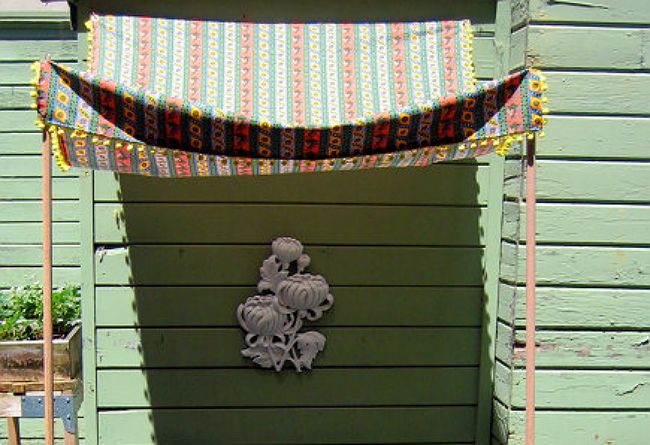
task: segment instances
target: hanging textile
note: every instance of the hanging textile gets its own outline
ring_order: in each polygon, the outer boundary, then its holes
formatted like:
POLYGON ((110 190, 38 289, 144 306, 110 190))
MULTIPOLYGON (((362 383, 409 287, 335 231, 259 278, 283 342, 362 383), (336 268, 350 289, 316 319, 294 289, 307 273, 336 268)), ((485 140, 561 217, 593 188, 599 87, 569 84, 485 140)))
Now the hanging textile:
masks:
POLYGON ((36 96, 40 124, 50 131, 58 163, 64 170, 71 166, 166 177, 247 175, 429 165, 444 160, 472 158, 493 152, 504 154, 512 142, 543 127, 543 78, 536 70, 526 70, 477 86, 472 65, 472 30, 468 21, 354 24, 252 24, 93 15, 89 23, 89 72, 84 72, 47 60, 37 63, 36 96))

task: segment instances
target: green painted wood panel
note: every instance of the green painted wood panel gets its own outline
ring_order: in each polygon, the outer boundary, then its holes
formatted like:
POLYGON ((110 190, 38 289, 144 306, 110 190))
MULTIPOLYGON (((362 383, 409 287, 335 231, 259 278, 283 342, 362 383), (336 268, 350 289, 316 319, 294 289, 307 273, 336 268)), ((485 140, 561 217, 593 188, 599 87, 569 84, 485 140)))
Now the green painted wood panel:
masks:
MULTIPOLYGON (((26 201, 12 200, 14 201, 0 201, 0 223, 11 222, 40 222, 42 217, 42 202, 36 200, 26 201)), ((53 200, 53 212, 52 217, 54 222, 77 222, 79 219, 79 204, 77 200, 53 200)))
MULTIPOLYGON (((539 285, 567 286, 614 287, 650 287, 650 247, 629 247, 573 246, 538 246, 537 253, 537 280, 539 285)), ((524 280, 525 262, 525 248, 521 246, 519 255, 515 254, 516 246, 506 242, 502 245, 502 278, 509 281, 516 279, 519 284, 524 280), (518 262, 514 259, 518 256, 518 262)))
MULTIPOLYGON (((612 245, 650 245, 650 241, 646 230, 650 221, 650 206, 643 204, 632 205, 614 204, 542 203, 537 206, 537 221, 539 228, 537 232, 537 242, 547 244, 574 244, 589 245, 593 244, 612 245)), ((525 241, 525 215, 526 205, 519 205, 513 202, 507 202, 504 207, 503 234, 504 239, 514 241, 518 240, 525 241)))
POLYGON ((532 21, 549 22, 558 22, 604 24, 610 23, 623 24, 650 24, 650 12, 647 7, 647 2, 643 0, 591 0, 569 1, 530 0, 530 17, 532 21))
MULTIPOLYGON (((41 222, 4 222, 0 224, 0 243, 5 244, 31 244, 42 243, 42 228, 43 226, 41 222)), ((79 244, 79 222, 67 222, 57 222, 53 223, 52 234, 53 243, 58 244, 79 244)))
MULTIPOLYGON (((574 409, 647 409, 650 398, 650 371, 622 371, 604 370, 600 371, 590 370, 539 370, 536 374, 536 406, 543 409, 551 408, 574 409)), ((521 408, 525 406, 524 394, 525 390, 525 372, 517 369, 513 374, 513 384, 512 401, 513 407, 521 408)))
POLYGON ((509 61, 508 66, 511 71, 523 69, 526 65, 526 50, 528 31, 528 27, 523 27, 511 33, 510 37, 509 56, 509 61))
POLYGON ((266 177, 205 178, 169 180, 125 175, 116 180, 111 173, 97 172, 95 178, 95 201, 100 202, 215 202, 284 203, 387 204, 410 205, 471 205, 487 203, 489 170, 487 166, 448 163, 426 168, 409 168, 386 170, 347 172, 330 172, 326 174, 300 175, 281 175, 266 177))
POLYGON ((191 369, 97 370, 97 399, 99 408, 195 408, 216 407, 288 407, 401 406, 470 405, 476 403, 475 383, 477 376, 477 367, 444 367, 440 368, 392 368, 320 369, 301 374, 290 372, 275 374, 261 369, 191 369))
POLYGON ((35 134, 39 134, 38 130, 35 124, 36 118, 36 114, 34 110, 0 110, 0 132, 4 133, 6 132, 10 133, 21 132, 30 132, 35 134))
MULTIPOLYGON (((40 137, 34 124, 35 115, 30 106, 33 101, 29 94, 32 87, 27 85, 33 74, 29 69, 30 62, 49 54, 57 60, 75 60, 77 46, 74 33, 64 27, 67 18, 65 14, 48 24, 41 22, 36 18, 30 22, 0 19, 0 83, 7 86, 0 87, 0 108, 12 110, 2 111, 0 118, 0 176, 4 176, 0 185, 0 208, 3 216, 0 225, 0 259, 2 266, 0 273, 0 288, 41 279, 42 275, 38 266, 43 262, 40 245, 42 233, 40 202, 36 201, 41 194, 40 137)), ((67 202, 55 202, 54 213, 54 246, 55 283, 79 282, 79 246, 78 206, 75 201, 67 202)), ((64 181, 57 177, 54 182, 54 197, 70 199, 79 197, 75 181, 64 181)), ((55 166, 53 171, 56 176, 62 176, 55 166)))
MULTIPOLYGON (((327 337, 327 347, 318 357, 318 367, 411 366, 477 366, 479 357, 479 328, 386 328, 374 327, 356 328, 323 328, 318 331, 327 337)), ((141 329, 99 329, 96 334, 97 340, 97 368, 123 368, 134 367, 159 368, 171 367, 178 368, 207 367, 257 367, 250 360, 241 356, 240 351, 243 347, 243 334, 240 328, 175 328, 141 329)))
POLYGON ((42 135, 39 133, 0 133, 0 152, 4 154, 21 154, 19 155, 27 154, 31 154, 33 155, 38 154, 41 147, 42 135))
MULTIPOLYGON (((537 197, 539 201, 606 202, 615 203, 645 203, 650 202, 650 170, 648 164, 643 162, 606 162, 541 160, 537 164, 537 197)), ((519 178, 520 166, 515 164, 506 165, 506 176, 504 193, 510 198, 517 198, 521 196, 519 178)))
POLYGON ((650 118, 645 117, 585 116, 549 116, 545 137, 537 140, 538 156, 542 158, 552 157, 574 159, 579 158, 628 160, 645 160, 650 159, 650 151, 647 145, 647 136, 650 132, 650 118), (589 134, 588 138, 583 135, 589 134))
POLYGON ((650 69, 650 62, 647 57, 650 53, 650 29, 638 28, 613 28, 591 27, 553 26, 529 26, 527 40, 527 57, 533 66, 541 68, 557 69, 576 68, 594 70, 645 70, 650 69), (598 42, 598 49, 594 52, 594 42, 598 42))
MULTIPOLYGON (((34 200, 40 200, 42 191, 42 182, 40 178, 34 177, 28 178, 22 177, 18 178, 8 177, 0 178, 0 199, 5 200, 25 200, 29 199, 34 200)), ((74 199, 78 197, 79 193, 79 181, 77 177, 71 176, 64 176, 66 177, 53 178, 53 197, 60 199, 74 199)))
POLYGON ((642 92, 650 90, 650 73, 636 73, 632 74, 612 72, 602 73, 584 72, 548 72, 546 77, 549 88, 547 92, 548 102, 551 113, 564 113, 598 115, 645 115, 650 114, 650 103, 642 92))
POLYGON ((221 443, 235 445, 252 445, 262 443, 271 445, 310 444, 397 444, 432 443, 443 444, 452 441, 467 443, 474 443, 473 429, 466 426, 474 423, 476 412, 475 407, 383 407, 379 408, 363 408, 253 409, 205 409, 125 410, 103 411, 99 413, 99 439, 101 444, 146 445, 169 445, 181 443, 213 443, 216 437, 221 443), (255 428, 250 427, 253 418, 255 422, 255 428), (211 429, 205 428, 206 424, 212 425, 211 429))
POLYGON ((41 59, 49 54, 53 60, 62 61, 77 61, 77 40, 63 41, 59 39, 47 40, 39 39, 11 40, 7 40, 0 38, 0 61, 15 62, 21 61, 30 62, 41 59))
POLYGON ((30 109, 30 105, 34 104, 34 98, 30 95, 33 91, 33 87, 29 86, 0 86, 0 109, 10 110, 25 109, 30 109))
MULTIPOLYGON (((267 246, 191 245, 185 246, 163 245, 135 245, 128 248, 118 248, 99 251, 96 256, 96 281, 98 285, 124 285, 132 283, 146 285, 249 285, 258 282, 258 266, 269 253, 267 246)), ((359 247, 311 246, 306 247, 312 259, 314 270, 326 277, 331 285, 369 285, 382 286, 482 285, 481 248, 359 247)), ((650 255, 650 248, 645 253, 650 255)))
MULTIPOLYGON (((563 1, 530 0, 513 3, 526 6, 521 23, 530 15, 531 23, 515 33, 517 42, 511 67, 528 63, 547 69, 550 116, 545 138, 538 140, 538 220, 538 276, 541 284, 537 289, 537 385, 536 444, 639 444, 647 442, 650 406, 650 395, 647 391, 650 359, 648 319, 650 312, 646 264, 650 261, 646 250, 650 243, 646 228, 650 215, 645 215, 650 196, 646 193, 650 171, 647 164, 650 123, 647 101, 631 98, 647 89, 648 25, 650 13, 647 2, 639 0, 563 1)), ((525 246, 517 253, 513 243, 504 243, 502 254, 502 280, 522 283, 517 287, 504 283, 500 286, 497 382, 495 412, 493 433, 502 443, 524 445, 525 424, 524 405, 525 298, 523 285, 525 246)), ((512 241, 521 238, 525 206, 505 202, 503 237, 512 241)), ((508 201, 515 201, 520 193, 520 167, 514 159, 506 167, 505 191, 508 201)))
MULTIPOLYGON (((47 445, 44 438, 37 438, 35 439, 27 439, 21 440, 21 445, 47 445)), ((64 445, 64 440, 62 439, 55 439, 54 445, 64 445)), ((80 439, 79 443, 82 445, 89 443, 84 439, 80 439)), ((40 435, 44 437, 44 432, 40 435)))
POLYGON ((287 231, 304 243, 331 245, 351 244, 360 245, 408 245, 423 246, 442 245, 476 246, 484 244, 483 229, 487 222, 487 210, 478 207, 382 206, 246 204, 125 204, 98 204, 95 209, 95 241, 100 244, 124 243, 135 244, 180 243, 264 243, 287 231), (179 227, 192 227, 192 230, 178 230, 179 227))
MULTIPOLYGON (((35 73, 31 69, 31 65, 36 59, 29 62, 6 62, 0 63, 0 85, 27 85, 35 73)), ((76 63, 66 63, 66 66, 75 67, 79 64, 76 63)), ((16 31, 13 29, 12 33, 16 31)), ((33 32, 31 29, 29 32, 33 32)))
MULTIPOLYGON (((538 298, 536 308, 538 326, 550 329, 558 328, 577 329, 583 328, 604 330, 637 329, 650 330, 650 319, 647 315, 650 311, 650 289, 583 288, 541 287, 537 289, 538 298)), ((517 286, 515 298, 515 288, 502 283, 500 291, 499 316, 501 320, 511 320, 513 313, 513 299, 518 298, 514 314, 516 326, 522 327, 525 325, 525 289, 517 286)))
MULTIPOLYGON (((325 316, 314 324, 321 326, 431 326, 478 327, 481 323, 480 316, 482 290, 481 286, 471 287, 381 287, 377 286, 345 287, 332 286, 331 291, 336 299, 336 304, 325 316)), ((244 297, 255 292, 255 287, 157 287, 98 287, 95 292, 96 306, 96 326, 101 327, 214 327, 237 326, 233 313, 244 297)))
MULTIPOLYGON (((544 330, 537 333, 536 340, 537 359, 535 364, 541 369, 647 369, 650 362, 650 350, 648 346, 650 339, 650 331, 607 331, 603 332, 585 331, 550 331, 544 330)), ((499 342, 496 356, 505 363, 520 368, 525 367, 525 331, 517 330, 514 338, 515 344, 513 349, 511 340, 513 333, 511 328, 505 324, 499 323, 499 338, 504 340, 499 342)))
MULTIPOLYGON (((8 288, 17 283, 22 284, 41 280, 43 275, 42 267, 27 267, 14 266, 10 267, 0 267, 0 288, 8 288)), ((55 266, 53 269, 53 281, 56 286, 80 282, 80 267, 76 266, 72 267, 59 267, 55 266)))
MULTIPOLYGON (((622 411, 608 411, 603 410, 595 412, 547 411, 539 411, 536 417, 536 443, 542 444, 565 445, 587 444, 602 445, 638 445, 646 443, 650 433, 650 413, 646 412, 622 411)), ((511 437, 508 443, 512 445, 525 445, 525 416, 523 412, 517 410, 512 413, 510 424, 511 437)))
MULTIPOLYGON (((19 266, 34 266, 42 264, 43 260, 42 247, 39 245, 0 244, 0 266, 6 267, 19 266)), ((79 264, 80 254, 78 245, 53 245, 53 264, 56 266, 74 266, 79 264)), ((17 284, 25 284, 18 282, 17 284)))
MULTIPOLYGON (((33 155, 2 155, 0 158, 0 177, 29 177, 40 176, 42 173, 42 160, 41 156, 33 155)), ((53 158, 52 165, 52 177, 65 177, 76 173, 73 171, 63 172, 58 167, 53 158)))

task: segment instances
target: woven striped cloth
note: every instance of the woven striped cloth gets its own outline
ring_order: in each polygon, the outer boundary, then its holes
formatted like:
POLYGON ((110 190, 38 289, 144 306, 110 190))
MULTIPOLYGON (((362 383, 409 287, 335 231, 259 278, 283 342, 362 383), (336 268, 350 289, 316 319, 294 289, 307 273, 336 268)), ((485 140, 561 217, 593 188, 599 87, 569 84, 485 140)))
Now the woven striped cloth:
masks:
POLYGON ((64 169, 70 166, 167 177, 247 175, 429 165, 444 160, 472 158, 493 152, 505 153, 512 142, 542 128, 543 77, 535 70, 526 70, 477 86, 472 65, 472 30, 468 21, 332 24, 254 24, 93 15, 89 22, 90 64, 87 73, 46 60, 37 63, 36 100, 41 124, 50 132, 59 164, 64 169))

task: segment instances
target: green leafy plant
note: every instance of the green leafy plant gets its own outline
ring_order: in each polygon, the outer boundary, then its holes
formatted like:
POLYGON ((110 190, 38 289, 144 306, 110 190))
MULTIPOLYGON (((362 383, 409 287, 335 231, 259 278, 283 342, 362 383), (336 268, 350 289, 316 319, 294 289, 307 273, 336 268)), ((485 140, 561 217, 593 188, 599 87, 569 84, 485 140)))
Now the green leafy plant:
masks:
MULTIPOLYGON (((7 291, 0 292, 0 340, 8 340, 41 339, 43 335, 42 315, 43 311, 42 305, 43 289, 41 284, 36 283, 24 286, 14 287, 7 291)), ((52 295, 53 325, 53 333, 55 337, 63 337, 78 323, 81 315, 80 304, 81 299, 79 285, 67 285, 53 290, 52 295)))

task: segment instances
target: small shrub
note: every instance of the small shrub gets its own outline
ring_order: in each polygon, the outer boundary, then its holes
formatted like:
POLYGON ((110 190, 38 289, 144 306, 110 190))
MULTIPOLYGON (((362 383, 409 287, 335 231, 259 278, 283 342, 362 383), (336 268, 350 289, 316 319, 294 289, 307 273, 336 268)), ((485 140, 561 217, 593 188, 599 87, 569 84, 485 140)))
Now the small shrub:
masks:
MULTIPOLYGON (((32 340, 41 339, 43 335, 42 315, 43 311, 42 307, 43 289, 41 284, 36 283, 24 286, 14 287, 8 291, 0 292, 0 340, 23 340, 28 339, 32 340)), ((53 290, 52 295, 53 325, 53 337, 63 337, 78 323, 81 315, 80 304, 81 299, 79 285, 67 285, 53 290)))

